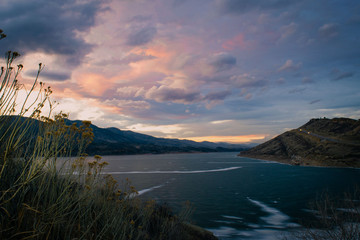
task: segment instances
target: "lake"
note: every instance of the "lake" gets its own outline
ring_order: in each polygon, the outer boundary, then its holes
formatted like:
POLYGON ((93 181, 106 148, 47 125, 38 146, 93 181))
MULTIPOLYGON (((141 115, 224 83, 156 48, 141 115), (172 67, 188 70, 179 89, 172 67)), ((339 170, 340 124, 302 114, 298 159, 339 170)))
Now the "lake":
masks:
POLYGON ((194 223, 211 231, 221 239, 277 239, 287 232, 301 227, 300 223, 309 217, 309 202, 314 200, 326 190, 331 194, 342 194, 360 184, 360 169, 310 167, 292 166, 268 161, 239 157, 237 152, 225 153, 172 154, 154 155, 106 156, 102 159, 110 163, 104 171, 112 174, 114 178, 121 182, 128 178, 139 192, 139 197, 156 199, 159 203, 166 203, 174 209, 179 210, 185 201, 190 201, 195 209, 192 219, 194 223))

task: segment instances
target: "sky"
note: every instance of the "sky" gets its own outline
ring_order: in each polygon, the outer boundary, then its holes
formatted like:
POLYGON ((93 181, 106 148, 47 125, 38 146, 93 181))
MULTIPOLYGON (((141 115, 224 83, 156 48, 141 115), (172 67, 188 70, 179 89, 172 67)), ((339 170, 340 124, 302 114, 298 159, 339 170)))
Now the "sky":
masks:
POLYGON ((21 77, 24 82, 31 82, 36 74, 38 63, 46 64, 39 78, 53 89, 53 97, 59 104, 55 110, 69 113, 71 119, 89 120, 101 127, 115 127, 161 137, 236 143, 263 142, 287 130, 299 127, 312 118, 327 117, 341 117, 360 118, 360 1, 354 0, 127 0, 2 0, 0 4, 0 27, 8 37, 0 41, 0 51, 16 50, 22 55, 17 61, 24 65, 21 77))

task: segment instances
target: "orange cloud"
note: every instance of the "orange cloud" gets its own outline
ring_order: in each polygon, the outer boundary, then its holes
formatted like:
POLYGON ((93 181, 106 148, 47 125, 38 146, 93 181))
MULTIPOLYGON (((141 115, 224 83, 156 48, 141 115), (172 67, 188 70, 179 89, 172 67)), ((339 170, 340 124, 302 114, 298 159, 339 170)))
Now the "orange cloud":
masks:
POLYGON ((76 82, 80 85, 81 89, 82 90, 95 96, 102 96, 104 92, 108 89, 112 87, 113 83, 112 79, 108 79, 101 75, 92 73, 80 73, 75 76, 76 82))
POLYGON ((57 99, 66 98, 66 97, 70 97, 74 99, 81 100, 83 97, 83 95, 77 92, 77 85, 76 85, 72 83, 54 83, 50 85, 53 92, 51 96, 57 99))
POLYGON ((265 139, 266 135, 258 134, 251 134, 253 135, 249 135, 231 136, 211 136, 195 137, 191 137, 185 139, 196 141, 199 142, 205 141, 216 142, 241 143, 248 143, 257 140, 261 140, 265 139))
POLYGON ((143 51, 147 55, 157 57, 151 61, 142 61, 129 64, 132 68, 133 73, 138 74, 136 75, 144 74, 144 72, 159 72, 168 75, 173 73, 168 67, 169 62, 171 62, 173 57, 177 54, 176 53, 172 51, 170 51, 164 47, 160 46, 153 46, 143 51))
POLYGON ((148 55, 154 56, 161 59, 165 58, 169 58, 172 54, 166 48, 159 46, 153 46, 146 49, 143 51, 148 55))

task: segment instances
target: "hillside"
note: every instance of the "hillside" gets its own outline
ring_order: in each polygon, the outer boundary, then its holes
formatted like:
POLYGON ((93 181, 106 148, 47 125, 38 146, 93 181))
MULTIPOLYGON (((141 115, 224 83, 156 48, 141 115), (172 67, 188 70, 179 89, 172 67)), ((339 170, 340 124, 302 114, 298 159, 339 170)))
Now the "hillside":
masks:
POLYGON ((88 154, 114 155, 117 154, 131 154, 166 153, 189 152, 213 152, 236 151, 241 151, 249 148, 245 145, 221 143, 203 142, 197 142, 188 140, 184 140, 163 138, 157 138, 149 135, 137 133, 132 131, 124 131, 114 127, 108 128, 101 128, 91 124, 95 137, 94 140, 87 149, 88 154))
POLYGON ((300 127, 286 132, 272 139, 249 150, 241 152, 238 156, 243 156, 268 160, 272 160, 297 165, 328 166, 351 167, 360 167, 360 120, 344 118, 339 118, 329 119, 324 118, 320 119, 312 119, 307 123, 300 127))
MULTIPOLYGON (((93 155, 97 154, 102 155, 140 154, 178 153, 205 152, 215 152, 238 151, 245 150, 251 148, 247 145, 222 143, 202 142, 197 142, 188 140, 184 140, 163 138, 158 138, 148 135, 125 130, 125 131, 114 127, 106 128, 101 128, 95 125, 91 124, 91 128, 93 129, 94 137, 93 142, 88 146, 86 151, 89 155, 93 155)), ((30 134, 25 141, 29 141, 35 138, 39 129, 39 124, 38 120, 32 119, 31 129, 29 130, 30 134)), ((0 119, 4 125, 9 125, 17 118, 14 116, 4 116, 0 119)), ((66 125, 71 125, 75 123, 79 126, 81 125, 81 121, 77 120, 76 121, 66 120, 66 125)), ((0 135, 5 134, 7 128, 5 127, 0 130, 0 135)), ((21 121, 26 120, 23 117, 21 121)))

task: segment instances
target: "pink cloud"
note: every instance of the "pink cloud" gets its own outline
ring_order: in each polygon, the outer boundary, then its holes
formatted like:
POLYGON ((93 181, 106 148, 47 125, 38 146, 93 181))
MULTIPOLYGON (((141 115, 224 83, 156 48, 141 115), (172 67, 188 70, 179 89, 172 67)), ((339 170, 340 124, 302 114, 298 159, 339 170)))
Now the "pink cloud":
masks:
POLYGON ((244 35, 245 34, 241 33, 230 39, 226 41, 222 44, 222 47, 227 50, 233 50, 238 48, 242 49, 246 49, 250 47, 251 44, 244 39, 244 35))
POLYGON ((103 96, 104 92, 109 89, 113 86, 113 81, 99 74, 91 73, 79 73, 81 74, 76 74, 75 78, 81 89, 83 91, 94 96, 103 96))

